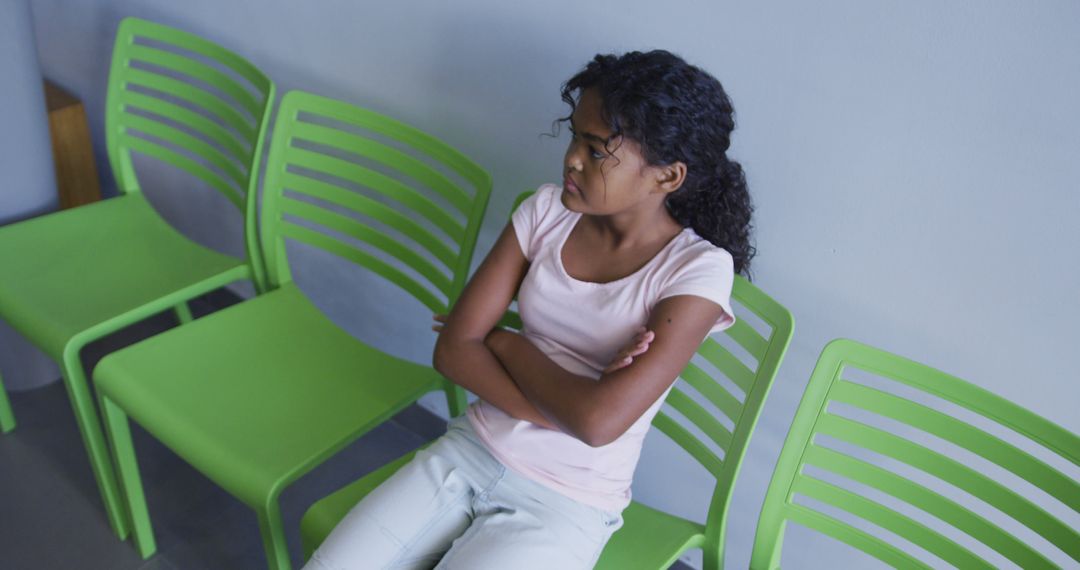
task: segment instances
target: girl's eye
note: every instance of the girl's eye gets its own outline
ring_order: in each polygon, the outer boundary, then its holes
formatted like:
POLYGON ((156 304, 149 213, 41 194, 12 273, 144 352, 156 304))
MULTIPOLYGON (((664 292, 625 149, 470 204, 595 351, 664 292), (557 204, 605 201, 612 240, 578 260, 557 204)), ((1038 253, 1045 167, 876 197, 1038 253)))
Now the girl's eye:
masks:
MULTIPOLYGON (((590 155, 592 159, 599 160, 604 159, 607 155, 607 153, 590 146, 590 155)), ((575 141, 579 141, 581 137, 580 137, 572 127, 568 127, 568 131, 572 134, 571 138, 572 142, 575 141)))

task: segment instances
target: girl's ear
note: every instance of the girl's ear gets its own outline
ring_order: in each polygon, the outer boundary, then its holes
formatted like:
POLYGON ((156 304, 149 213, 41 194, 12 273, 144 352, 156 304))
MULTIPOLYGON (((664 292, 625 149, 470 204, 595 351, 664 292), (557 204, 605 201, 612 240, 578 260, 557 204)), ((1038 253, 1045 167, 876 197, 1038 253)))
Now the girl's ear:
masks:
POLYGON ((687 170, 685 163, 679 161, 667 165, 656 167, 657 187, 661 193, 668 194, 679 189, 685 181, 687 170))

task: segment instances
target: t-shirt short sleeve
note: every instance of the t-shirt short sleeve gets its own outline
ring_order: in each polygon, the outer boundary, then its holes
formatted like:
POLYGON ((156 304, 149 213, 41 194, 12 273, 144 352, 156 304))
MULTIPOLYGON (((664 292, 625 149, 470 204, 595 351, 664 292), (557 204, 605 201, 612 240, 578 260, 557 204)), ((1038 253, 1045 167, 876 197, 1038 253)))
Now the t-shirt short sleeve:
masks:
POLYGON ((695 255, 674 271, 661 291, 658 300, 679 295, 695 295, 711 301, 721 306, 724 312, 711 329, 710 334, 724 330, 734 324, 735 317, 730 304, 730 298, 734 279, 733 260, 730 254, 723 249, 708 244, 708 249, 695 255))
POLYGON ((540 187, 536 192, 521 203, 512 215, 511 220, 522 251, 527 260, 532 262, 539 250, 540 236, 545 233, 558 211, 565 211, 558 194, 560 190, 558 186, 550 184, 540 187))

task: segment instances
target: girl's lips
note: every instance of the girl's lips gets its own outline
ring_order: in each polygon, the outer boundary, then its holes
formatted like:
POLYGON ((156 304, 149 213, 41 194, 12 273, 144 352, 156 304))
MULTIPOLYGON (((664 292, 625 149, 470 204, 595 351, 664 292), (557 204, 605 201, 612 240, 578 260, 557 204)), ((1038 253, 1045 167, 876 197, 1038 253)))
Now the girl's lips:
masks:
POLYGON ((580 190, 576 184, 569 178, 565 178, 563 185, 564 189, 572 193, 576 194, 580 194, 580 190))

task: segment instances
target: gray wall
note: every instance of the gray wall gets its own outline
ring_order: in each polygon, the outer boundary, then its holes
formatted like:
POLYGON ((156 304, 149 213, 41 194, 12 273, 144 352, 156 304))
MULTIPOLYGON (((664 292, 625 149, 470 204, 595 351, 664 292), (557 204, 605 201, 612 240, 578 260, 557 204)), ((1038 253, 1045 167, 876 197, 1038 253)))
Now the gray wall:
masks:
MULTIPOLYGON (((0 226, 54 210, 59 205, 49 135, 49 128, 29 4, 27 0, 3 0, 0 4, 0 66, 0 121, 0 172, 4 172, 4 185, 0 192, 0 226)), ((59 368, 43 353, 31 344, 4 321, 0 320, 0 374, 7 390, 17 390, 35 387, 57 380, 60 376, 59 368)))
POLYGON ((0 86, 0 126, 0 160, 3 165, 5 188, 0 194, 0 225, 55 209, 58 203, 44 96, 29 3, 25 0, 7 0, 0 5, 0 51, 5 55, 0 60, 0 73, 5 79, 0 86))
MULTIPOLYGON (((1080 319, 1080 223, 1080 4, 1071 1, 950 3, 934 2, 623 2, 616 5, 580 2, 511 3, 481 0, 382 3, 190 0, 178 2, 33 0, 43 70, 85 99, 100 155, 103 149, 102 108, 110 44, 119 18, 133 14, 182 27, 229 45, 261 66, 285 90, 298 87, 357 103, 419 125, 461 149, 493 172, 497 187, 479 249, 490 247, 516 192, 559 178, 563 141, 538 137, 563 110, 557 87, 594 53, 660 46, 680 53, 720 77, 734 100, 739 120, 732 154, 744 163, 757 205, 757 282, 791 309, 797 318, 796 338, 767 405, 736 492, 727 559, 732 568, 745 567, 759 507, 775 458, 817 354, 829 339, 844 336, 872 343, 964 377, 1080 433, 1080 390, 1074 364, 1080 319)), ((381 285, 360 279, 337 261, 297 249, 305 258, 298 280, 338 322, 359 336, 420 362, 429 359, 431 344, 426 312, 414 302, 365 304, 365 297, 382 295, 381 285)), ((648 443, 635 488, 637 499, 700 518, 710 481, 657 437, 648 443)), ((239 231, 217 232, 204 207, 215 199, 206 192, 190 205, 166 172, 156 171, 145 182, 168 217, 199 240, 239 253, 239 231)), ((795 543, 795 552, 819 552, 821 541, 795 543)), ((238 229, 239 215, 224 218, 238 229)))

